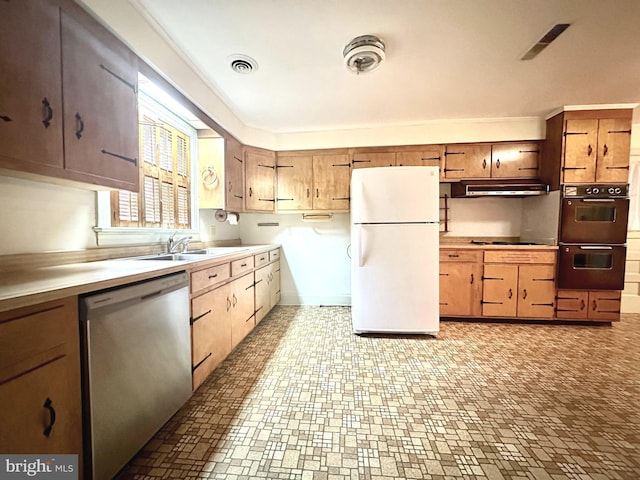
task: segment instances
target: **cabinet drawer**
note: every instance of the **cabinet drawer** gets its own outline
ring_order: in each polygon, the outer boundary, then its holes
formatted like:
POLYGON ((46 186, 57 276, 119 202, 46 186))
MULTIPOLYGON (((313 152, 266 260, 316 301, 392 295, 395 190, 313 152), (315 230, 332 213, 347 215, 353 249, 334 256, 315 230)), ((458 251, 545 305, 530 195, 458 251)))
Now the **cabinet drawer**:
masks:
POLYGON ((481 250, 468 250, 440 249, 439 262, 456 262, 477 263, 481 263, 483 258, 481 250))
POLYGON ((539 251, 519 250, 513 249, 511 250, 490 250, 484 251, 484 263, 506 263, 529 264, 555 264, 556 260, 556 251, 539 251))
POLYGON ((191 273, 191 292, 197 292, 206 288, 212 286, 229 278, 230 276, 230 263, 225 263, 191 273))
POLYGON ((71 297, 61 301, 51 302, 33 307, 24 308, 0 314, 0 368, 0 374, 7 367, 20 364, 20 370, 29 368, 47 361, 56 354, 51 350, 68 343, 79 344, 78 329, 77 297, 71 297))
POLYGON ((231 273, 232 277, 237 276, 252 270, 254 267, 254 258, 252 255, 251 257, 247 257, 231 262, 231 273))
POLYGON ((276 249, 269 252, 269 261, 273 261, 280 258, 280 249, 276 249))
POLYGON ((265 252, 254 256, 254 262, 255 268, 258 268, 266 264, 270 261, 270 252, 265 252))

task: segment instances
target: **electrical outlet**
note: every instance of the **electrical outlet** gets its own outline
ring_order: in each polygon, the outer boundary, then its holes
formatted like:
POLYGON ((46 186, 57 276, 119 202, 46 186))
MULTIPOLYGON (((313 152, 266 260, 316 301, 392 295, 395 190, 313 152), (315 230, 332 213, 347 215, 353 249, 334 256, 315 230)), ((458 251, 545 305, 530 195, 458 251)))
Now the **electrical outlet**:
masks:
POLYGON ((210 226, 210 240, 214 240, 216 235, 216 227, 214 226, 210 226))

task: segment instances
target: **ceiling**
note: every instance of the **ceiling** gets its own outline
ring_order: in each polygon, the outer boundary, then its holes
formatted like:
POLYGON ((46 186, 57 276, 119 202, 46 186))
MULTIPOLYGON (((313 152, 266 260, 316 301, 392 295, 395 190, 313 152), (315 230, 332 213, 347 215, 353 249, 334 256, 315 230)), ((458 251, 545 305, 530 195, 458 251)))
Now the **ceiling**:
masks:
POLYGON ((233 113, 247 126, 276 133, 419 124, 432 121, 543 116, 564 105, 640 103, 640 0, 233 0, 129 0, 175 47, 233 113), (343 64, 342 50, 353 37, 366 34, 377 35, 386 43, 386 61, 375 71, 359 75, 352 74, 343 64), (570 27, 532 61, 521 61, 520 57, 556 23, 571 23, 570 27), (248 76, 231 71, 229 57, 235 54, 248 55, 257 61, 258 69, 248 76))

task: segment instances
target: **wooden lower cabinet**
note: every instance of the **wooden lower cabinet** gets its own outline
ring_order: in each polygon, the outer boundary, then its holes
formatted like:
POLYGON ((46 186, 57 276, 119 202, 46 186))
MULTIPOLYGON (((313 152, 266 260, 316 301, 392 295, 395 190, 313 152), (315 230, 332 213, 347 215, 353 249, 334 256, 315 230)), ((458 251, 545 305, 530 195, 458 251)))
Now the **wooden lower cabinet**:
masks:
POLYGON ((229 285, 228 307, 231 320, 231 345, 232 349, 238 345, 255 326, 255 320, 254 313, 255 309, 254 296, 255 289, 254 280, 254 274, 250 273, 236 280, 232 281, 229 285))
POLYGON ((566 290, 558 290, 557 295, 557 304, 556 317, 559 319, 606 322, 617 321, 620 319, 621 291, 588 291, 566 290))
POLYGON ((7 454, 78 454, 82 463, 82 412, 77 297, 64 299, 7 312, 0 313, 0 426, 0 452, 7 454))
POLYGON ((192 313, 192 354, 193 376, 193 389, 197 388, 206 378, 226 357, 232 351, 231 340, 231 318, 228 312, 228 302, 229 290, 228 285, 224 285, 192 299, 191 305, 192 313))
POLYGON ((440 315, 445 316, 480 316, 480 309, 482 265, 479 263, 464 263, 440 263, 440 315))
POLYGON ((540 318, 552 319, 554 315, 555 299, 555 252, 515 251, 485 251, 483 281, 482 308, 482 316, 495 317, 540 318), (499 263, 486 263, 493 261, 499 263))

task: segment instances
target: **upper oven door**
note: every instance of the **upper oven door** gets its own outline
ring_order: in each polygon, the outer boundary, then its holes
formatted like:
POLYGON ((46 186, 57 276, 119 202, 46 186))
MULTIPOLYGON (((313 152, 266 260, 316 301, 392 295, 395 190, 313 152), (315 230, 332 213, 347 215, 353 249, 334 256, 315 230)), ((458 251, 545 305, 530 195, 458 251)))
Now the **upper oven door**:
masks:
POLYGON ((600 198, 596 199, 584 198, 562 198, 560 242, 567 243, 622 244, 626 243, 629 203, 629 199, 623 198, 600 198))

